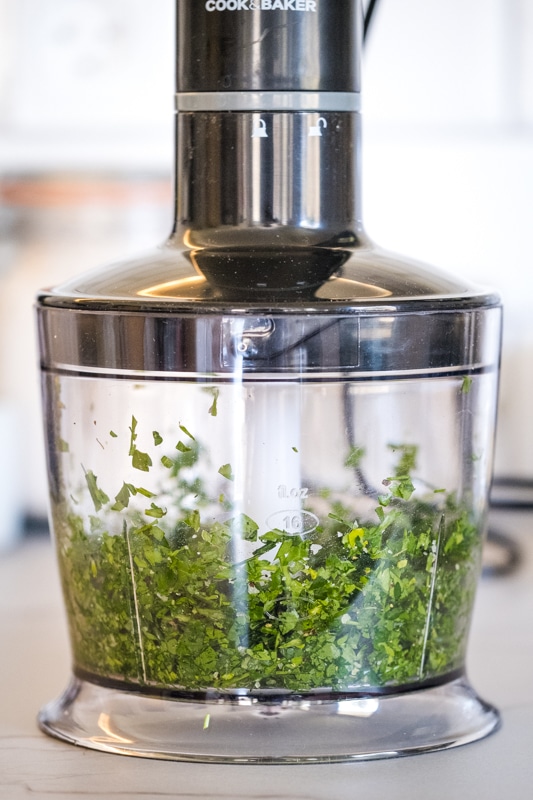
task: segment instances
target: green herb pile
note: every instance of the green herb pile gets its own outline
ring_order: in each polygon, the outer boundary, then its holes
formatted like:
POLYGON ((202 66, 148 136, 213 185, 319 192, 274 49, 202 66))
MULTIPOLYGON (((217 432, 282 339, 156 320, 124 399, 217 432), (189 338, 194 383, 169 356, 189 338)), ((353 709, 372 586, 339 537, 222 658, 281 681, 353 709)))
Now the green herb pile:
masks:
MULTIPOLYGON (((479 563, 481 534, 469 510, 444 491, 434 491, 417 500, 412 474, 416 467, 416 448, 406 445, 394 447, 398 457, 394 474, 384 480, 384 492, 375 498, 375 511, 368 520, 353 520, 353 513, 334 500, 314 532, 304 537, 277 529, 260 534, 257 523, 244 514, 233 514, 224 495, 217 499, 220 521, 205 523, 201 511, 210 501, 193 469, 202 452, 194 436, 181 424, 173 455, 156 456, 173 481, 176 505, 192 492, 198 500, 195 510, 183 510, 173 522, 158 495, 126 482, 113 497, 108 496, 91 470, 85 471, 85 484, 95 510, 88 521, 75 512, 76 505, 64 497, 53 511, 76 668, 100 677, 151 686, 188 690, 277 689, 301 692, 320 689, 343 690, 395 686, 442 676, 462 667, 479 563), (246 541, 249 557, 235 562, 235 541, 246 541), (132 510, 131 498, 143 499, 144 511, 132 510)), ((136 471, 149 472, 163 439, 155 430, 153 455, 137 449, 137 420, 131 419, 129 456, 136 471)), ((345 459, 347 469, 360 466, 365 453, 354 447, 345 459)), ((221 477, 230 483, 233 477, 230 463, 218 468, 221 477)), ((209 413, 216 415, 216 395, 209 413)))

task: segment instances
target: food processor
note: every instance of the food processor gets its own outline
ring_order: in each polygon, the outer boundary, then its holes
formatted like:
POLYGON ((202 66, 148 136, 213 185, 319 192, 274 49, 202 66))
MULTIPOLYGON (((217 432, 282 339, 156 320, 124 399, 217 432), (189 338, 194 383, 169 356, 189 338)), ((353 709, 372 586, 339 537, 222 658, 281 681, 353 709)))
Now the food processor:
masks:
POLYGON ((363 233, 360 190, 360 69, 361 7, 355 0, 210 0, 177 2, 176 224, 168 241, 150 253, 94 271, 39 294, 37 306, 52 524, 70 633, 74 674, 66 692, 40 712, 41 729, 61 739, 95 749, 160 759, 244 763, 296 763, 389 757, 451 747, 479 739, 497 728, 499 714, 476 694, 465 675, 465 654, 485 528, 495 422, 501 317, 499 298, 483 289, 380 249, 363 233))

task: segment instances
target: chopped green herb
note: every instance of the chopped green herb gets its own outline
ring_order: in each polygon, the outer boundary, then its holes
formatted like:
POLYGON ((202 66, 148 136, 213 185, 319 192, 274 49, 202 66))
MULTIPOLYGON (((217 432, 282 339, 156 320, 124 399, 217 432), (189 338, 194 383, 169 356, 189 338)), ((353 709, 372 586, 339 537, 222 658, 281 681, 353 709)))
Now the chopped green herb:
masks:
POLYGON ((235 480, 234 479, 234 477, 231 466, 229 463, 223 465, 219 468, 218 473, 227 479, 231 481, 235 480))
POLYGON ((157 496, 152 492, 142 487, 135 487, 134 492, 136 495, 137 493, 147 498, 151 498, 157 496))
POLYGON ((145 510, 145 514, 150 517, 158 519, 163 518, 166 514, 168 510, 161 508, 152 502, 150 508, 145 510))
POLYGON ((400 479, 402 475, 409 477, 412 472, 416 467, 416 459, 418 448, 413 445, 389 445, 389 448, 395 453, 400 452, 401 456, 395 470, 395 477, 400 479))
POLYGON ((415 490, 415 488, 409 475, 403 475, 388 480, 390 483, 390 492, 392 496, 401 498, 408 501, 415 490))
POLYGON ((185 524, 192 528, 196 532, 198 532, 200 528, 200 515, 197 509, 195 509, 188 514, 184 519, 185 524))
POLYGON ((92 471, 84 471, 86 481, 92 501, 97 512, 106 504, 109 502, 109 498, 104 491, 99 488, 97 484, 97 478, 92 471))
POLYGON ((156 446, 158 446, 163 443, 163 439, 160 434, 156 431, 154 430, 152 433, 155 447, 156 446))
MULTIPOLYGON (((410 445, 393 445, 397 460, 378 500, 358 520, 330 488, 310 494, 309 510, 320 518, 311 535, 299 535, 276 528, 266 530, 245 513, 227 514, 232 502, 223 494, 210 499, 196 468, 202 449, 196 444, 172 459, 163 455, 164 487, 153 491, 124 482, 111 507, 93 472, 84 470, 86 485, 96 513, 83 517, 65 497, 57 507, 55 517, 75 665, 102 680, 196 691, 233 689, 307 691, 367 691, 444 678, 462 667, 481 545, 478 525, 472 510, 442 489, 422 491, 423 481, 415 481, 416 448, 410 445), (117 515, 120 511, 124 528, 117 530, 117 515), (149 507, 138 496, 151 499, 149 507)), ((132 417, 130 451, 131 461, 147 456, 136 449, 136 419, 132 417)), ((355 447, 346 458, 347 467, 360 468, 365 454, 355 447)), ((233 481, 231 464, 223 464, 218 473, 233 481)), ((202 725, 209 728, 208 714, 202 725)))
POLYGON ((63 453, 69 452, 69 447, 68 443, 64 440, 59 438, 58 443, 58 448, 59 452, 65 452, 63 453))
POLYGON ((186 445, 180 440, 176 445, 176 449, 183 453, 187 453, 191 452, 192 448, 186 445))
POLYGON ((115 503, 110 509, 117 511, 121 511, 128 507, 131 494, 128 484, 124 483, 121 489, 115 497, 115 503))
POLYGON ((146 453, 138 450, 135 444, 137 437, 136 429, 138 424, 136 419, 133 415, 130 428, 129 427, 131 433, 130 440, 129 454, 132 458, 132 466, 137 470, 148 472, 152 464, 151 457, 146 453))
POLYGON ((118 435, 112 430, 110 430, 109 433, 112 438, 118 438, 118 435))
POLYGON ((293 446, 292 448, 293 452, 297 453, 299 452, 297 447, 293 446))
POLYGON ((257 542, 257 534, 259 527, 255 521, 245 514, 242 514, 229 522, 228 526, 231 530, 249 541, 257 542))
POLYGON ((132 415, 131 425, 129 428, 131 434, 130 438, 130 442, 129 455, 133 456, 136 449, 135 446, 135 442, 137 438, 136 430, 137 422, 136 418, 132 415))
POLYGON ((473 381, 472 377, 470 376, 464 376, 461 387, 461 391, 464 395, 465 394, 469 393, 472 387, 473 381))
POLYGON ((219 394, 219 389, 214 387, 211 391, 213 396, 213 400, 208 412, 211 416, 216 417, 218 412, 217 406, 219 394))
POLYGON ((355 446, 352 446, 348 455, 345 460, 345 466, 354 468, 356 469, 360 467, 361 461, 364 456, 365 452, 363 448, 355 446))
POLYGON ((230 512, 233 508, 233 504, 231 500, 227 498, 225 494, 221 493, 218 498, 218 502, 221 508, 225 512, 230 512))
POLYGON ((194 440, 195 440, 195 438, 188 430, 184 425, 180 424, 179 427, 182 432, 191 439, 194 440))
POLYGON ((132 457, 132 466, 136 469, 143 471, 148 472, 152 465, 152 461, 149 455, 136 449, 135 448, 132 457))

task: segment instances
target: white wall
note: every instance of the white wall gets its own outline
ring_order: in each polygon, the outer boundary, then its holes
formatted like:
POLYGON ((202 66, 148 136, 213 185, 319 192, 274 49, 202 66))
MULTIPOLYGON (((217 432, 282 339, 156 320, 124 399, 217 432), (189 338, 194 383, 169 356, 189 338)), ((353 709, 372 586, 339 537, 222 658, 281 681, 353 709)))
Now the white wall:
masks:
POLYGON ((174 0, 0 0, 0 168, 23 169, 107 168, 112 169, 167 169, 172 155, 172 134, 174 70, 174 0))
MULTIPOLYGON (((0 459, 0 482, 17 474, 19 495, 14 502, 26 511, 42 515, 47 503, 33 308, 36 291, 88 269, 144 249, 161 241, 170 230, 174 97, 174 0, 0 0, 0 453, 9 447, 9 460, 0 459), (15 431, 16 449, 9 446, 3 430, 15 431), (49 176, 49 181, 32 184, 31 176, 49 176), (2 473, 3 463, 8 463, 9 476, 2 473), (19 176, 24 184, 8 185, 19 176), (132 174, 137 181, 127 183, 132 174)), ((6 489, 4 498, 13 497, 15 491, 6 489)))
POLYGON ((364 202, 367 231, 380 244, 497 288, 504 300, 505 324, 500 415, 496 465, 497 473, 533 477, 533 322, 533 0, 381 0, 364 57, 364 202))

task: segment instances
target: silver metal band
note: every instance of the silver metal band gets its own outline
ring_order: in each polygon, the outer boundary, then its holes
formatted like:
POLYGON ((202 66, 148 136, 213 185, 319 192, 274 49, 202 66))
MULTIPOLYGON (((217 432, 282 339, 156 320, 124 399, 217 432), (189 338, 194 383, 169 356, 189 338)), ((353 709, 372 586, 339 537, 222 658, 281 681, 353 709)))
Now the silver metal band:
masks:
POLYGON ((331 111, 344 112, 356 112, 360 110, 360 94, 349 92, 277 92, 273 91, 259 92, 219 92, 181 93, 176 94, 176 110, 186 112, 215 111, 270 112, 282 111, 291 112, 327 112, 331 111))

